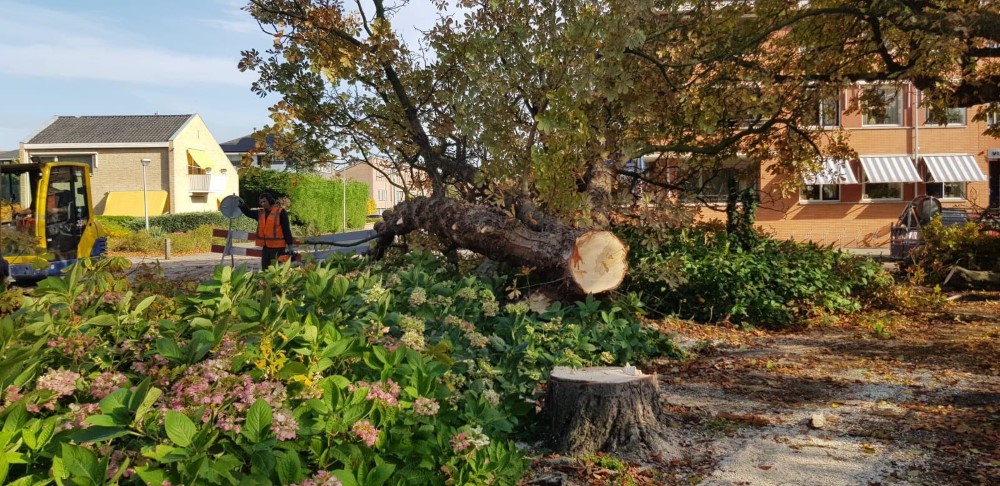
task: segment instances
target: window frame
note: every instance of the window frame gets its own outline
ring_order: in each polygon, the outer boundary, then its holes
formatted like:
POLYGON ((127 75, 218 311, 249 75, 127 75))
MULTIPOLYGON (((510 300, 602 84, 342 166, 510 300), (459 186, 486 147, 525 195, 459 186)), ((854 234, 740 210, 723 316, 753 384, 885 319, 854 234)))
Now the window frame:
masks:
MULTIPOLYGON (((877 89, 883 93, 890 90, 894 91, 896 95, 892 103, 898 105, 895 110, 897 116, 899 121, 896 123, 869 123, 868 119, 870 115, 862 108, 862 127, 868 128, 891 127, 905 127, 904 110, 904 91, 901 87, 881 86, 873 86, 865 89, 877 89)), ((891 105, 886 104, 886 116, 889 117, 891 113, 889 109, 891 105)))
POLYGON ((965 127, 968 123, 968 113, 966 107, 950 107, 946 108, 947 111, 954 110, 961 110, 962 116, 962 121, 954 123, 950 121, 943 125, 930 121, 930 109, 929 107, 922 110, 924 111, 923 124, 928 127, 936 127, 940 128, 955 127, 965 127))
POLYGON ((968 182, 948 182, 944 183, 938 182, 927 182, 925 185, 925 194, 929 196, 935 197, 941 200, 962 201, 967 200, 968 188, 968 182), (960 187, 960 195, 947 195, 947 187, 960 187), (940 195, 931 194, 931 185, 936 186, 941 186, 940 195))
POLYGON ((988 127, 992 127, 1000 125, 1000 111, 991 111, 993 112, 988 112, 985 121, 988 127))
POLYGON ((904 197, 904 190, 902 182, 873 183, 868 181, 867 174, 863 174, 861 184, 862 182, 862 187, 861 202, 895 202, 902 201, 904 197), (898 189, 899 197, 887 198, 883 197, 873 198, 869 196, 869 186, 896 186, 898 189))
POLYGON ((729 175, 724 175, 725 172, 735 172, 738 190, 742 191, 751 187, 759 191, 760 179, 759 170, 753 170, 748 167, 723 167, 719 168, 702 168, 698 169, 697 179, 693 175, 688 184, 694 183, 698 192, 686 190, 682 191, 678 194, 678 200, 683 204, 705 204, 713 206, 723 205, 727 203, 729 188, 725 181, 729 179, 729 175), (722 188, 723 193, 715 194, 703 194, 708 185, 705 177, 707 171, 715 175, 711 179, 719 178, 726 187, 722 188))
POLYGON ((816 118, 814 123, 808 123, 806 126, 810 128, 837 128, 842 125, 840 96, 830 97, 831 98, 821 99, 814 109, 816 118), (832 102, 833 106, 833 115, 834 119, 831 124, 826 121, 825 113, 826 113, 825 107, 832 102))
POLYGON ((824 203, 841 202, 841 188, 842 184, 803 184, 799 192, 799 199, 800 203, 824 203), (836 188, 836 198, 827 198, 826 199, 824 189, 828 187, 832 187, 836 188), (808 187, 816 187, 819 198, 809 198, 806 193, 808 187))

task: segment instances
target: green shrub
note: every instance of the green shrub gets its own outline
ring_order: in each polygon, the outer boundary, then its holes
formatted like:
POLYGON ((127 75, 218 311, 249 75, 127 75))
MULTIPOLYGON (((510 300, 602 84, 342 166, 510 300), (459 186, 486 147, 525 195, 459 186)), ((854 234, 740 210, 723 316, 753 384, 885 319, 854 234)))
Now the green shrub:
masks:
POLYGON ((158 226, 151 226, 150 231, 140 230, 109 238, 109 251, 116 253, 152 255, 164 255, 164 238, 170 238, 172 253, 177 255, 210 252, 213 238, 212 233, 214 226, 210 225, 203 225, 193 230, 182 233, 166 233, 158 226))
POLYGON ((734 244, 726 234, 706 227, 697 227, 678 231, 649 242, 640 230, 629 230, 625 236, 630 244, 630 273, 623 289, 640 293, 645 304, 656 311, 704 322, 727 321, 748 326, 782 327, 800 323, 816 312, 850 312, 858 310, 871 298, 885 293, 880 290, 892 285, 892 280, 875 261, 811 244, 776 240, 760 236, 744 246, 734 244))
MULTIPOLYGON (((240 193, 242 198, 252 206, 256 206, 260 193, 267 191, 279 196, 287 196, 292 200, 289 214, 293 222, 308 229, 308 233, 326 233, 342 231, 344 203, 343 185, 340 180, 330 180, 316 175, 281 172, 256 168, 243 169, 240 178, 240 193)), ((368 186, 363 183, 349 181, 347 185, 347 227, 352 228, 360 228, 364 226, 368 212, 368 186)))
POLYGON ((554 365, 623 364, 674 351, 667 337, 643 327, 631 309, 593 299, 536 313, 523 303, 505 301, 493 282, 453 274, 439 259, 421 253, 381 264, 340 256, 321 266, 277 266, 257 275, 223 266, 193 293, 171 299, 149 294, 141 280, 133 283, 120 272, 128 263, 118 258, 104 259, 95 269, 73 266, 65 277, 43 280, 11 315, 0 317, 0 332, 4 337, 0 385, 5 401, 0 418, 9 440, 5 453, 18 459, 0 470, 0 483, 34 484, 53 480, 65 484, 291 484, 333 476, 345 484, 517 484, 526 464, 512 439, 531 425, 544 378, 554 365))
POLYGON ((981 231, 977 225, 971 222, 958 226, 943 226, 940 218, 936 218, 922 228, 921 233, 924 244, 913 251, 909 263, 914 267, 910 270, 924 273, 928 282, 941 282, 953 266, 957 265, 971 270, 1000 271, 1000 237, 992 233, 981 231))
MULTIPOLYGON (((230 219, 215 211, 205 212, 184 213, 160 215, 150 217, 150 227, 157 227, 168 233, 175 233, 192 231, 202 226, 211 226, 215 228, 228 229, 230 224, 230 219)), ((123 232, 133 232, 145 230, 145 221, 143 217, 122 216, 98 216, 98 221, 112 237, 121 237, 123 232)), ((256 221, 242 216, 232 220, 233 229, 244 231, 256 231, 256 221)))

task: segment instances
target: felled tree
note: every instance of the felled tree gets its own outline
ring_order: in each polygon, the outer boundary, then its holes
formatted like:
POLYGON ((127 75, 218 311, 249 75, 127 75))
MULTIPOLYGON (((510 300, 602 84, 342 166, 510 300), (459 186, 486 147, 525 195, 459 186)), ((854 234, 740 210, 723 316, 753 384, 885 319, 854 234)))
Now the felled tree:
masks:
MULTIPOLYGON (((609 271, 600 290, 624 273, 624 265, 587 261, 583 255, 609 255, 619 246, 582 249, 583 237, 605 229, 624 208, 663 210, 681 191, 697 192, 718 177, 731 177, 734 165, 753 173, 767 160, 769 170, 795 174, 816 169, 821 156, 852 156, 844 133, 812 129, 820 103, 856 81, 909 82, 924 90, 933 115, 949 107, 996 101, 998 71, 989 44, 998 40, 996 6, 961 0, 888 2, 866 0, 706 2, 636 0, 597 2, 582 0, 459 0, 461 15, 446 14, 423 38, 419 52, 402 41, 389 22, 397 8, 379 0, 349 8, 332 0, 255 0, 246 8, 275 39, 267 54, 246 51, 240 68, 258 71, 257 93, 279 92, 283 99, 272 108, 273 128, 302 153, 326 153, 332 146, 345 158, 353 157, 424 175, 430 196, 411 198, 386 214, 379 228, 385 243, 414 229, 428 230, 452 246, 468 248, 507 262, 563 275, 577 290, 588 291, 570 273, 580 262, 609 271), (649 161, 645 169, 633 161, 643 156, 649 161), (657 207, 647 204, 650 193, 659 199, 657 207)), ((873 97, 864 106, 879 106, 873 97)), ((597 240, 615 242, 610 234, 597 240)))

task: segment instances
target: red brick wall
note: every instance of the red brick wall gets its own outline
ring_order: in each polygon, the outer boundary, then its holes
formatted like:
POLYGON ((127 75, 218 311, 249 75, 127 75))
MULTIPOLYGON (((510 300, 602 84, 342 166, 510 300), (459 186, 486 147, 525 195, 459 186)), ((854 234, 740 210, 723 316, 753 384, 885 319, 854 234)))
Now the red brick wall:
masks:
MULTIPOLYGON (((767 170, 761 170, 762 205, 758 213, 758 226, 779 238, 793 238, 800 241, 810 241, 842 247, 887 247, 889 242, 889 227, 897 221, 908 201, 925 192, 924 184, 903 184, 903 200, 891 202, 862 202, 862 185, 841 185, 841 202, 816 202, 800 203, 798 194, 782 195, 778 189, 787 176, 769 174, 767 170)), ((924 124, 925 110, 912 108, 913 94, 908 92, 904 97, 904 127, 862 127, 862 114, 842 114, 842 125, 852 146, 860 156, 871 155, 907 155, 911 157, 938 154, 969 154, 974 156, 984 174, 989 175, 986 153, 989 148, 1000 148, 1000 139, 982 135, 984 123, 971 121, 978 108, 967 109, 967 125, 942 127, 924 124), (913 128, 914 119, 921 123, 917 130, 913 128)), ((966 201, 943 201, 943 206, 976 209, 988 206, 989 191, 987 182, 968 183, 966 201)), ((724 219, 725 214, 707 210, 701 212, 701 219, 724 219)), ((849 90, 842 96, 841 107, 848 106, 857 90, 849 90)), ((860 182, 862 174, 860 164, 854 161, 852 168, 860 182)))

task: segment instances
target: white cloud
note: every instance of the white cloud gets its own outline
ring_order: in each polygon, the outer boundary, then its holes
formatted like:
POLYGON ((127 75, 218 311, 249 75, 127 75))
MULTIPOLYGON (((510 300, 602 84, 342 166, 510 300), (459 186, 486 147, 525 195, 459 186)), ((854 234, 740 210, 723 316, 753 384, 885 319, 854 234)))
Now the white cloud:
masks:
POLYGON ((236 67, 238 58, 202 54, 198 52, 182 52, 143 44, 149 38, 122 30, 120 23, 112 19, 81 13, 71 13, 39 7, 0 2, 0 10, 5 11, 5 16, 0 19, 0 30, 6 34, 0 39, 0 73, 11 75, 65 79, 87 79, 172 86, 191 85, 233 85, 248 86, 254 79, 252 74, 239 72, 236 67))
POLYGON ((84 41, 73 44, 38 43, 26 46, 15 46, 0 44, 0 55, 5 61, 0 67, 0 72, 18 76, 33 76, 55 78, 77 78, 161 85, 193 85, 216 84, 248 86, 254 75, 240 72, 236 69, 236 60, 217 57, 199 56, 173 52, 152 48, 135 48, 84 41))
POLYGON ((218 84, 247 86, 253 79, 253 75, 236 70, 236 60, 216 57, 199 57, 157 49, 124 47, 83 41, 73 44, 57 44, 39 43, 26 46, 16 46, 0 44, 0 55, 5 61, 0 67, 0 72, 18 76, 38 76, 54 78, 78 78, 161 85, 191 85, 218 84))
POLYGON ((260 27, 250 14, 242 10, 248 3, 246 0, 216 0, 215 3, 219 6, 220 12, 218 18, 204 19, 198 19, 199 22, 210 27, 236 33, 244 34, 259 33, 260 27))

